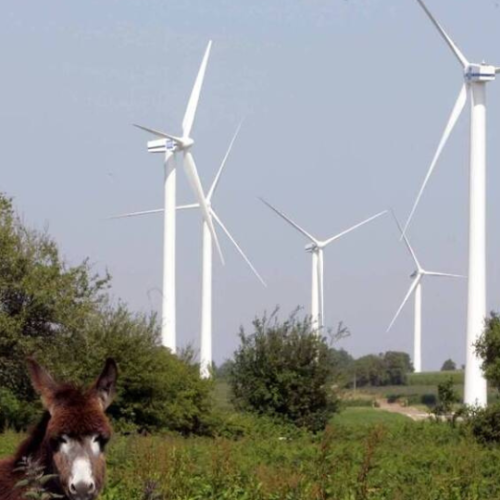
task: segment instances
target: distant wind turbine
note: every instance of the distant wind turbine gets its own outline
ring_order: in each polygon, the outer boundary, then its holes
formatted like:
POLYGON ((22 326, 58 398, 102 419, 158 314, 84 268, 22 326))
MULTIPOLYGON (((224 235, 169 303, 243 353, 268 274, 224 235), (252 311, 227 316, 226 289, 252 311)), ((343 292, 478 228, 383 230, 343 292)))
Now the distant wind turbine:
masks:
POLYGON ((267 206, 312 242, 305 247, 306 251, 312 253, 312 279, 311 302, 311 321, 314 330, 320 331, 324 326, 325 317, 324 296, 324 274, 323 251, 325 247, 336 240, 386 213, 387 209, 357 224, 326 240, 319 240, 305 230, 283 213, 262 198, 260 198, 267 206))
POLYGON ((420 373, 422 370, 422 352, 421 348, 422 344, 422 280, 425 276, 440 277, 465 278, 465 276, 455 274, 427 271, 421 266, 411 245, 408 239, 404 233, 396 216, 393 214, 394 219, 403 238, 405 244, 416 266, 415 271, 411 274, 412 282, 408 291, 386 331, 389 332, 409 299, 413 292, 415 297, 414 308, 414 342, 413 363, 415 372, 420 373))
POLYGON ((487 312, 486 307, 486 83, 495 80, 500 68, 483 63, 470 63, 421 0, 417 0, 450 49, 462 68, 464 81, 428 171, 405 226, 404 233, 406 232, 414 213, 446 143, 465 105, 469 95, 471 103, 470 140, 469 232, 468 303, 464 402, 469 405, 485 406, 487 402, 487 385, 481 367, 481 361, 476 354, 474 346, 484 329, 484 323, 487 312))
MULTIPOLYGON (((204 219, 203 224, 203 241, 202 298, 201 333, 200 366, 200 373, 202 377, 209 378, 213 359, 212 354, 212 245, 212 235, 207 223, 204 219)), ((240 123, 233 137, 208 193, 204 199, 209 211, 210 217, 214 219, 217 224, 223 231, 263 286, 267 286, 265 282, 249 259, 238 244, 215 211, 212 205, 212 199, 220 180, 222 174, 235 141, 241 127, 240 123)), ((130 213, 116 216, 117 218, 131 217, 164 212, 164 208, 130 213)), ((177 207, 178 210, 199 209, 200 205, 199 202, 194 204, 182 205, 177 207)))
POLYGON ((222 262, 223 258, 212 220, 191 150, 194 143, 191 134, 205 74, 212 43, 211 40, 207 46, 201 65, 192 90, 182 124, 182 136, 176 136, 140 125, 135 126, 160 138, 148 142, 148 152, 153 153, 164 153, 164 167, 165 171, 164 192, 164 241, 162 311, 162 343, 174 352, 176 351, 176 292, 175 275, 176 219, 176 169, 177 157, 182 151, 183 155, 182 163, 191 187, 194 192, 206 224, 215 242, 222 262))

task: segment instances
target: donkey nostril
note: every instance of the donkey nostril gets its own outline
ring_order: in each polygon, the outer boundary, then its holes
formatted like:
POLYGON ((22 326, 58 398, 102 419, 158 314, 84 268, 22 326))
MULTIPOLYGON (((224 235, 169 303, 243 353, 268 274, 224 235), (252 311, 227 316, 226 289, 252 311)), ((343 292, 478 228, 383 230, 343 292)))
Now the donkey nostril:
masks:
POLYGON ((74 483, 70 483, 70 492, 72 493, 76 493, 77 491, 75 486, 74 483))
POLYGON ((95 490, 95 485, 92 481, 89 485, 89 493, 93 493, 95 490))

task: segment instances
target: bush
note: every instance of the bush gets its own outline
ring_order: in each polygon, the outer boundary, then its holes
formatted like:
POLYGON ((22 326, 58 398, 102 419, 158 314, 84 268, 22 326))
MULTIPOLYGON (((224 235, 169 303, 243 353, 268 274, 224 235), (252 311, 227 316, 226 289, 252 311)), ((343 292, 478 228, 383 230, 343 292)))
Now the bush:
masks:
POLYGON ((242 329, 240 335, 241 344, 235 354, 234 362, 230 374, 230 384, 236 408, 283 419, 313 430, 319 430, 324 428, 329 419, 339 409, 339 401, 333 389, 333 366, 330 362, 330 351, 325 339, 312 330, 309 320, 299 321, 294 314, 286 321, 280 324, 274 315, 270 318, 256 319, 253 324, 255 330, 253 334, 247 336, 242 329))
POLYGON ((500 404, 496 403, 485 408, 473 408, 465 411, 465 418, 467 423, 476 439, 483 444, 496 443, 500 443, 500 404))
POLYGON ((0 388, 0 433, 8 429, 12 429, 19 431, 26 429, 34 419, 37 414, 38 406, 27 403, 18 400, 14 394, 9 390, 5 388, 0 388))
POLYGON ((454 404, 458 403, 460 399, 454 387, 454 382, 451 376, 448 380, 443 382, 438 385, 438 402, 435 407, 433 413, 436 415, 445 415, 451 413, 454 404))

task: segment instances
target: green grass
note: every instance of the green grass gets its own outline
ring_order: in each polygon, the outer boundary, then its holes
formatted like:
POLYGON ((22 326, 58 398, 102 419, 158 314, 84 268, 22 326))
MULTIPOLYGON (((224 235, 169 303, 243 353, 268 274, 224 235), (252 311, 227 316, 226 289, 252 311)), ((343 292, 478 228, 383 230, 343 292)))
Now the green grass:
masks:
POLYGON ((402 415, 372 408, 353 407, 349 407, 332 418, 332 425, 337 425, 359 427, 361 426, 366 427, 373 426, 379 424, 389 425, 404 423, 409 421, 409 418, 402 415))

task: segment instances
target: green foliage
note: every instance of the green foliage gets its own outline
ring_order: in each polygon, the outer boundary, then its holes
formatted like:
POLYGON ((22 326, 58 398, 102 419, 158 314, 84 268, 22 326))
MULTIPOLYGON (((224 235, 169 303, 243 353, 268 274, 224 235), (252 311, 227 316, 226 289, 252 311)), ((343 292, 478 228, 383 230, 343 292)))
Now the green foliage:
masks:
POLYGON ((323 428, 328 420, 338 409, 338 400, 333 389, 333 366, 330 362, 330 350, 326 340, 312 331, 309 320, 300 321, 293 315, 286 321, 280 324, 276 317, 257 319, 253 323, 254 333, 247 335, 242 329, 240 333, 241 343, 235 355, 230 377, 230 383, 236 408, 291 421, 297 425, 316 430, 323 428))
POLYGON ((456 364, 452 359, 447 359, 443 364, 441 370, 442 371, 454 371, 457 369, 456 364))
POLYGON ((32 354, 58 378, 88 385, 98 374, 106 357, 114 357, 119 365, 118 397, 109 411, 121 431, 167 429, 185 433, 211 433, 212 429, 210 382, 201 380, 191 352, 182 357, 175 356, 160 345, 160 332, 155 316, 132 314, 123 303, 113 304, 107 294, 109 276, 100 277, 93 272, 87 260, 77 266, 68 266, 61 258, 56 244, 49 236, 26 228, 15 214, 10 200, 0 194, 0 430, 4 427, 25 428, 39 408, 38 399, 31 387, 25 365, 26 356, 32 354))
POLYGON ((51 474, 46 474, 44 468, 37 463, 29 458, 25 458, 17 469, 14 470, 23 474, 23 478, 16 483, 15 488, 22 490, 22 497, 28 500, 48 500, 62 498, 64 497, 62 495, 51 493, 46 487, 49 482, 57 477, 57 475, 51 474))
POLYGON ((443 382, 438 385, 438 401, 434 409, 433 413, 437 415, 446 415, 451 413, 454 404, 458 403, 460 399, 455 389, 454 382, 451 376, 448 380, 443 382))
POLYGON ((464 372, 460 370, 457 370, 448 372, 444 371, 430 372, 412 373, 407 376, 407 385, 412 386, 433 386, 435 387, 451 378, 452 378, 454 385, 464 385, 464 372))
POLYGON ((367 355, 360 358, 355 361, 356 382, 357 387, 374 386, 397 385, 402 385, 406 384, 408 374, 413 371, 413 368, 408 354, 403 352, 388 351, 387 353, 376 355, 367 355))
POLYGON ((33 420, 37 412, 37 406, 20 400, 7 388, 0 388, 0 432, 1 432, 8 428, 14 429, 18 431, 26 429, 33 420))
POLYGON ((102 299, 108 283, 108 276, 102 278, 93 274, 87 260, 78 266, 68 267, 62 260, 55 242, 46 234, 27 229, 15 214, 10 200, 0 194, 0 387, 9 389, 23 400, 34 397, 24 366, 24 360, 28 354, 44 352, 48 357, 55 355, 66 340, 71 339, 78 334, 87 317, 102 299))
POLYGON ((500 389, 500 316, 493 311, 490 316, 486 321, 485 329, 475 346, 477 355, 482 358, 482 368, 488 381, 498 389, 500 389))
POLYGON ((102 496, 103 500, 201 500, 209 499, 236 500, 324 500, 328 499, 351 500, 476 500, 500 498, 500 447, 479 445, 465 428, 437 425, 431 422, 413 422, 402 416, 377 410, 353 408, 334 416, 332 423, 323 431, 315 434, 297 431, 281 435, 285 428, 273 427, 269 420, 246 415, 253 422, 248 426, 255 430, 239 439, 165 436, 115 436, 108 448, 108 482, 102 496))
POLYGON ((343 349, 338 349, 330 348, 329 353, 330 360, 329 361, 332 367, 332 377, 340 387, 349 387, 353 385, 355 374, 355 362, 353 357, 348 352, 343 349))
POLYGON ((472 432, 478 441, 485 444, 495 443, 496 444, 500 443, 500 403, 494 403, 485 408, 470 408, 461 413, 465 414, 466 421, 472 432))

